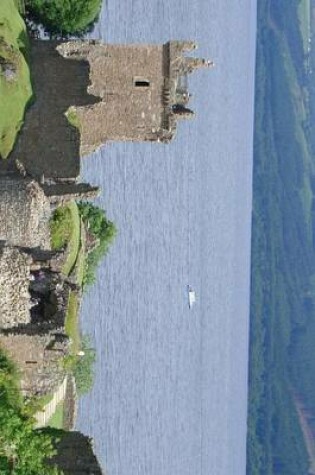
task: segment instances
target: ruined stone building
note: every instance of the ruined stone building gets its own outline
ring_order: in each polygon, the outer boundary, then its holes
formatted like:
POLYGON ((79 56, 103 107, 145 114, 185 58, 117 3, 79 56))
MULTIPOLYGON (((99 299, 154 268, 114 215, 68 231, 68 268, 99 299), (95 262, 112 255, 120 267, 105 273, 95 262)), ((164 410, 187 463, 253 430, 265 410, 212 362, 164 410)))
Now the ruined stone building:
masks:
POLYGON ((64 323, 69 290, 61 274, 60 262, 57 255, 51 251, 49 225, 52 210, 59 204, 75 199, 93 198, 99 189, 77 181, 80 171, 80 156, 91 152, 108 141, 154 141, 167 143, 174 138, 179 120, 194 116, 189 104, 188 77, 195 69, 212 66, 212 62, 185 54, 197 47, 194 42, 170 41, 163 45, 112 45, 86 40, 65 42, 33 41, 31 47, 32 79, 36 100, 27 112, 25 122, 9 161, 0 164, 0 344, 17 364, 22 376, 22 389, 25 395, 41 395, 52 391, 62 377, 60 360, 68 352, 68 340, 64 333, 64 323))
POLYGON ((0 347, 5 351, 7 355, 15 364, 20 375, 20 381, 22 394, 26 397, 40 397, 48 394, 52 394, 61 384, 65 376, 65 371, 63 367, 62 360, 69 352, 69 340, 65 334, 57 329, 52 332, 44 334, 36 334, 31 335, 13 332, 6 334, 0 333, 0 347))
POLYGON ((5 245, 3 241, 0 245, 0 329, 6 329, 11 328, 17 322, 17 324, 28 324, 30 320, 29 301, 30 303, 29 280, 31 261, 31 257, 21 251, 17 248, 5 245))
POLYGON ((64 376, 64 372, 60 364, 60 359, 68 353, 69 340, 64 333, 64 323, 69 291, 61 282, 57 275, 39 268, 39 263, 31 252, 27 253, 19 247, 10 246, 1 240, 0 250, 0 346, 15 363, 21 375, 21 389, 25 396, 43 395, 49 393, 60 384, 64 376))
POLYGON ((80 198, 92 198, 99 190, 84 184, 39 184, 36 180, 16 174, 0 175, 0 346, 16 364, 21 376, 21 389, 25 396, 43 395, 50 392, 60 384, 64 376, 64 371, 59 361, 68 353, 69 342, 64 330, 64 324, 70 290, 61 273, 62 260, 59 253, 51 250, 50 241, 49 221, 52 211, 57 204, 80 198))
POLYGON ((167 143, 174 137, 179 120, 193 116, 192 110, 187 107, 191 96, 188 90, 188 78, 190 73, 199 68, 213 66, 212 62, 194 57, 188 57, 185 53, 196 48, 195 42, 171 41, 163 45, 136 44, 130 45, 116 45, 104 44, 94 41, 75 41, 65 43, 33 40, 31 44, 31 58, 32 81, 36 100, 27 111, 24 124, 10 159, 21 161, 30 175, 38 178, 43 174, 48 178, 59 180, 74 180, 80 175, 80 155, 86 155, 108 141, 158 141, 167 143), (67 115, 72 117, 72 124, 68 123, 67 115))
POLYGON ((197 45, 193 42, 171 41, 163 45, 111 45, 93 41, 72 41, 58 46, 58 50, 64 57, 68 58, 88 61, 90 68, 90 85, 87 92, 97 97, 101 97, 101 101, 91 105, 74 107, 76 112, 80 126, 82 155, 89 153, 108 141, 155 141, 168 142, 174 137, 178 120, 191 117, 194 113, 186 107, 189 100, 189 93, 187 87, 187 75, 198 68, 212 66, 212 62, 197 58, 184 56, 184 52, 193 50, 197 45))

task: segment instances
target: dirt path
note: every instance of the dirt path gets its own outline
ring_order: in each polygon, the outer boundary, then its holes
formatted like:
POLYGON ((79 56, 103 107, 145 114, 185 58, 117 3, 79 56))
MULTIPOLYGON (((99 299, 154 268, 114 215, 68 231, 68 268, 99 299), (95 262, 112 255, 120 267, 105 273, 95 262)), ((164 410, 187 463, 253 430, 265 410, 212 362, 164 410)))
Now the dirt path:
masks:
POLYGON ((314 437, 308 423, 307 416, 303 407, 299 400, 294 396, 294 401, 295 405, 298 415, 306 446, 309 457, 310 464, 309 471, 309 475, 315 475, 315 442, 314 437))
POLYGON ((57 407, 60 402, 64 400, 66 391, 67 383, 67 375, 63 382, 54 394, 52 399, 42 410, 37 412, 34 417, 36 421, 35 428, 46 426, 49 420, 55 412, 57 407))

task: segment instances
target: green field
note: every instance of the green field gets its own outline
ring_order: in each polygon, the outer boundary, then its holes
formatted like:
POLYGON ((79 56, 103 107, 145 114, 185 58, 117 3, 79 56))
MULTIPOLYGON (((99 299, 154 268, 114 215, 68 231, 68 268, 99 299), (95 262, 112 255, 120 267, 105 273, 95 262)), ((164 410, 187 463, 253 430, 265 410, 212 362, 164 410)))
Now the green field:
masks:
POLYGON ((22 125, 26 106, 32 98, 32 92, 30 74, 26 60, 28 45, 28 41, 24 22, 20 16, 14 0, 1 0, 0 11, 0 119, 0 156, 5 159, 12 150, 17 134, 22 125), (14 72, 14 76, 8 80, 3 76, 3 63, 10 64, 14 72))
POLYGON ((79 328, 79 300, 77 295, 72 291, 70 294, 67 312, 65 322, 65 328, 66 334, 70 337, 71 341, 71 354, 76 355, 80 349, 81 345, 81 340, 79 328))

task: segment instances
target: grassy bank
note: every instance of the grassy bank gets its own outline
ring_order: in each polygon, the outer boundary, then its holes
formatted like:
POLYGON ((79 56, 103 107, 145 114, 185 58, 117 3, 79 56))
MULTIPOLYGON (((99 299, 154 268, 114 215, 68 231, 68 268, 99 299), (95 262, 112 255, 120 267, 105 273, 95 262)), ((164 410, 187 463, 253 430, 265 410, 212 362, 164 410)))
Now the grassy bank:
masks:
POLYGON ((24 22, 19 14, 18 9, 14 0, 1 0, 0 11, 0 120, 0 156, 5 159, 12 150, 16 137, 22 125, 26 106, 32 98, 32 92, 30 74, 26 59, 28 46, 28 41, 24 22))
POLYGON ((51 244, 53 249, 56 250, 66 249, 66 259, 63 266, 63 273, 68 277, 75 266, 80 247, 80 233, 81 225, 78 207, 74 200, 64 206, 57 208, 50 222, 51 238, 51 244))

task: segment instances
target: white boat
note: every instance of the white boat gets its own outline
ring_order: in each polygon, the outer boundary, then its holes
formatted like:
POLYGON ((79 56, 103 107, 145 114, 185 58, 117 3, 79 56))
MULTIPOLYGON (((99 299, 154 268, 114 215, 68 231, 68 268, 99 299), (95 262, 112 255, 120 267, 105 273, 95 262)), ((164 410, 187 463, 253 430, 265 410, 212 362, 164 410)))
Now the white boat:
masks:
POLYGON ((192 308, 196 301, 196 294, 194 290, 189 286, 188 287, 188 296, 189 304, 189 308, 192 308))

